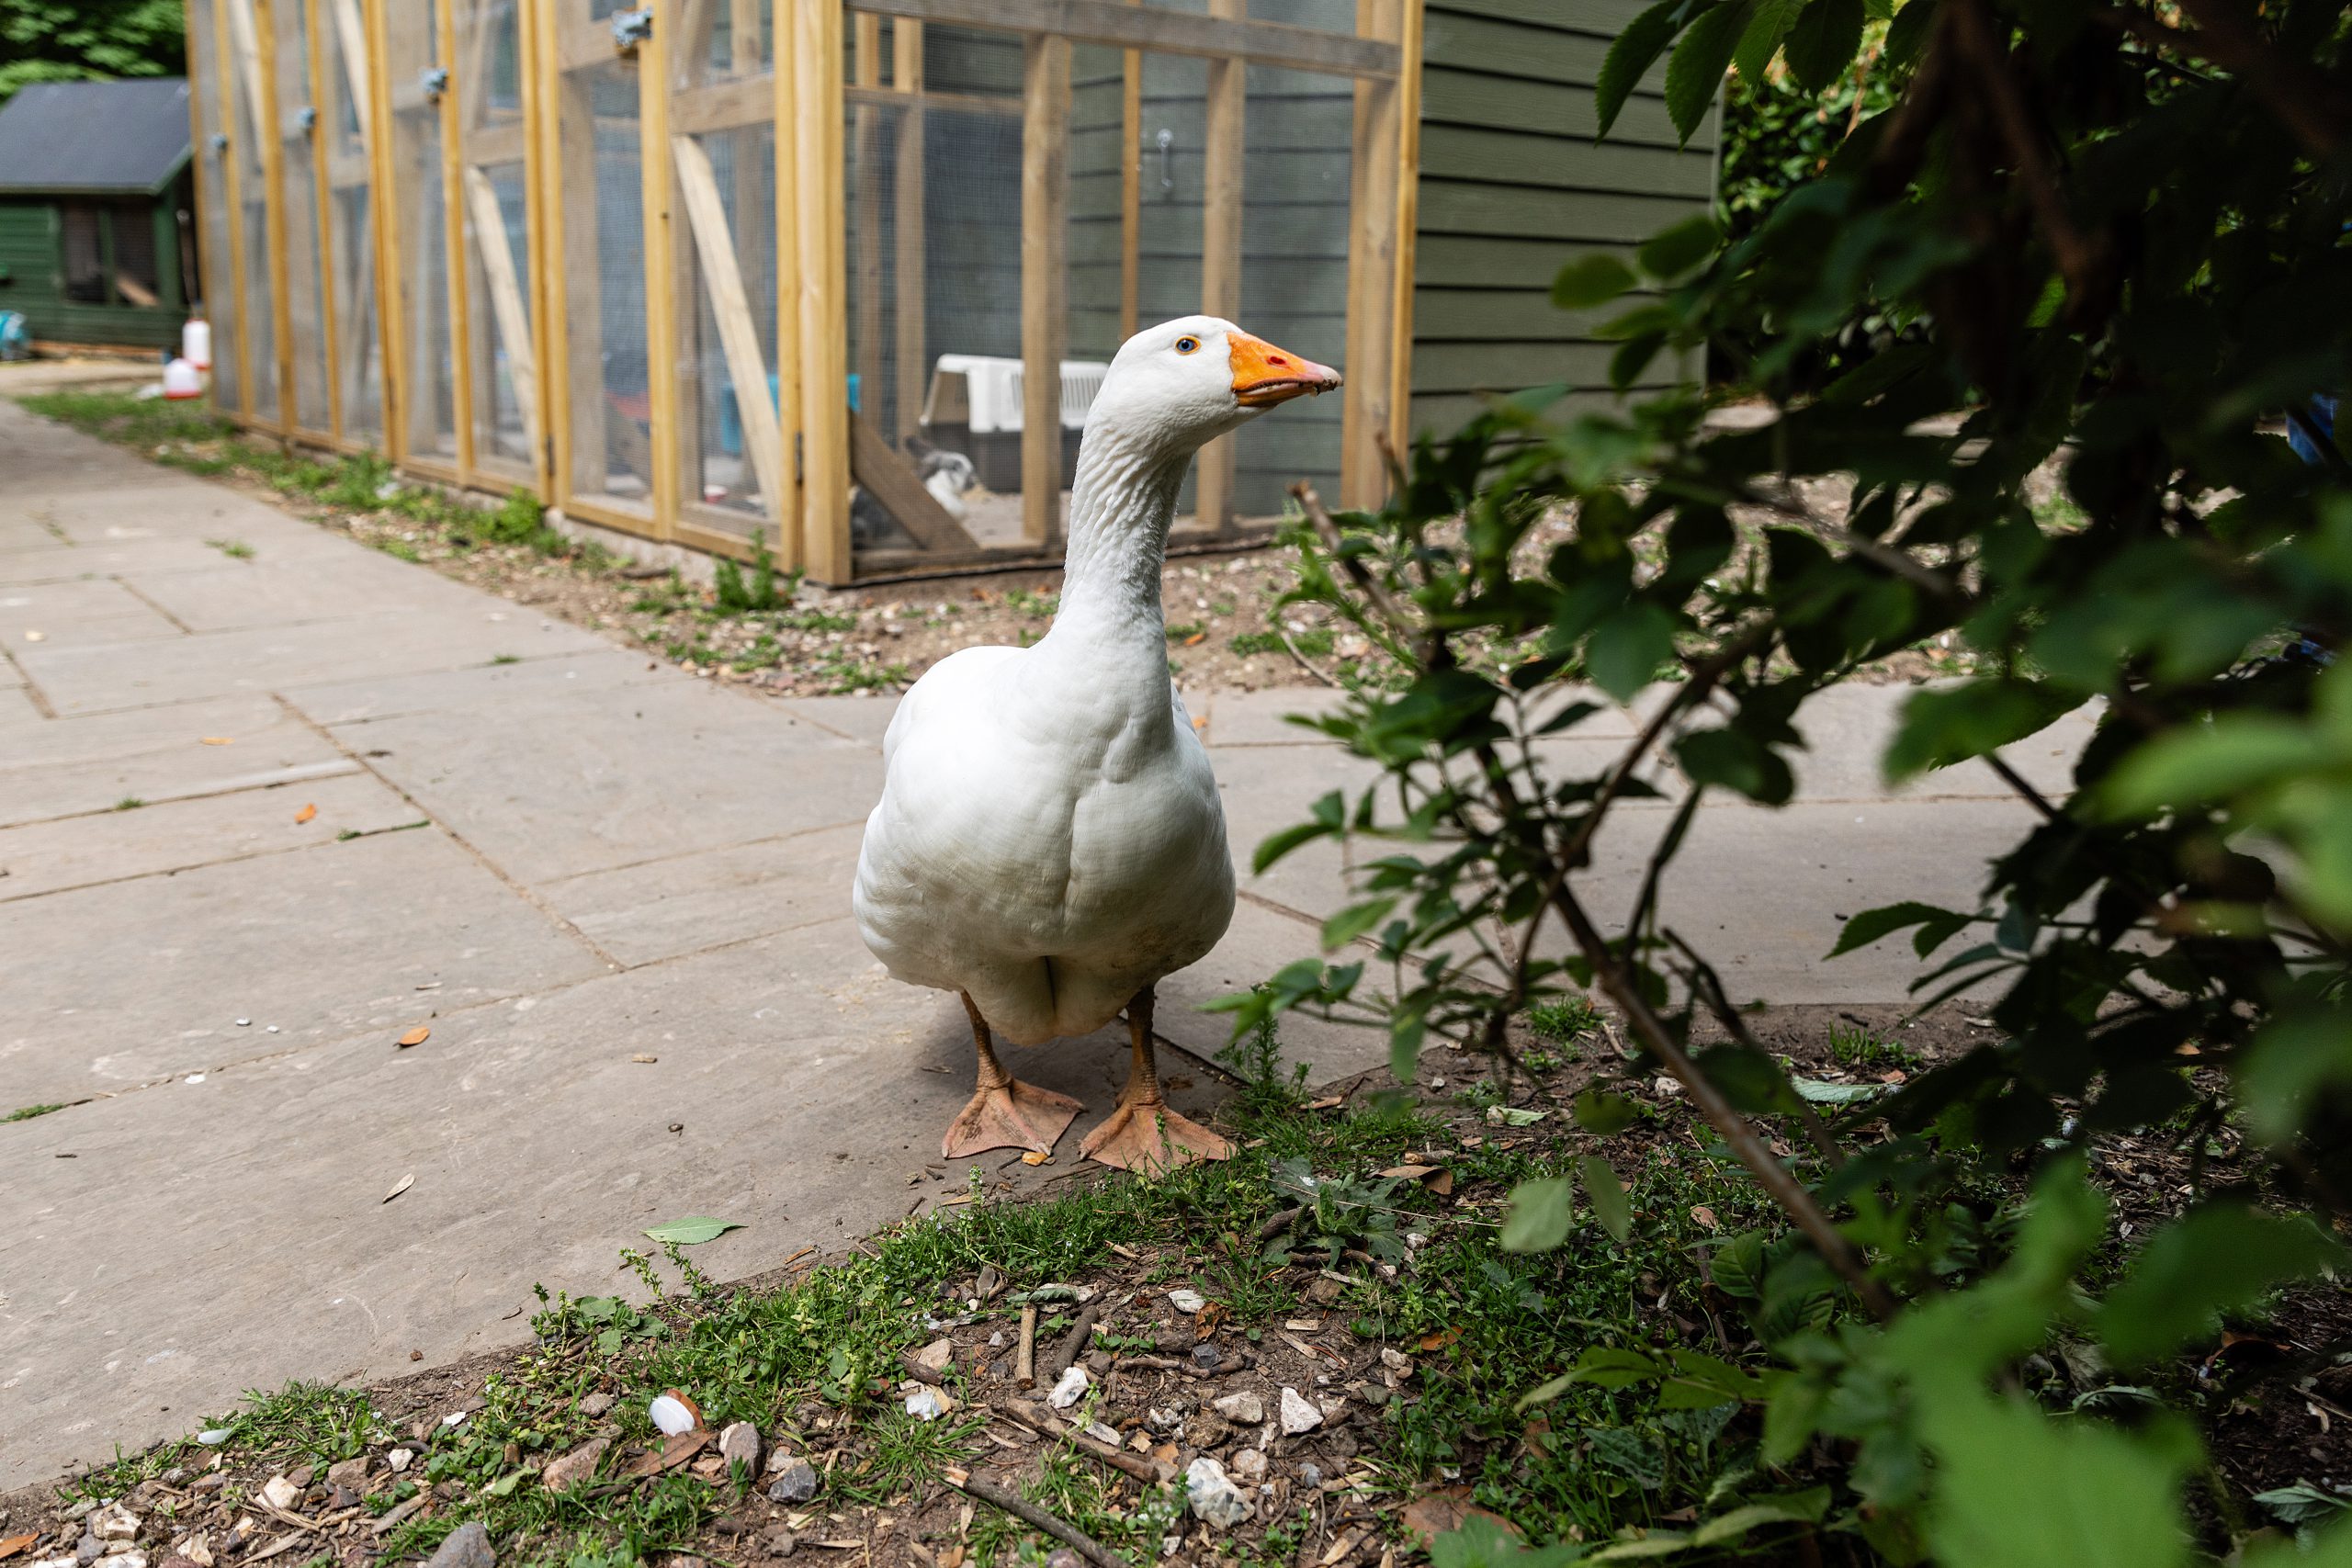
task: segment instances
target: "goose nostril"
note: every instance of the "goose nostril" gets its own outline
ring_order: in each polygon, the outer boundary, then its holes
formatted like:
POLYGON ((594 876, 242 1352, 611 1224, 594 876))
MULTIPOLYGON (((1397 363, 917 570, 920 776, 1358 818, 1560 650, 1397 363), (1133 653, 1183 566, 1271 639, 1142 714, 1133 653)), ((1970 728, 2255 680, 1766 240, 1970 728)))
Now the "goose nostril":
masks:
POLYGON ((1283 356, 1277 355, 1270 356, 1270 364, 1278 366, 1289 364, 1283 356))

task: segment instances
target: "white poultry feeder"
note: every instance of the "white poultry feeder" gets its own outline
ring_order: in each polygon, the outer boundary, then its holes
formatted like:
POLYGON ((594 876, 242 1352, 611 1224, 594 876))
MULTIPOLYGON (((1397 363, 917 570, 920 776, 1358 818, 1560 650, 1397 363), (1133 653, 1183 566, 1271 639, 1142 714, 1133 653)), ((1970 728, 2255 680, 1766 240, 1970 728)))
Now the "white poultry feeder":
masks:
MULTIPOLYGON (((966 455, 972 460, 980 484, 994 491, 1019 491, 1024 390, 1022 360, 1012 357, 948 354, 935 359, 921 423, 921 433, 932 445, 966 455)), ((1104 361, 1060 360, 1059 408, 1064 444, 1062 473, 1074 471, 1080 431, 1110 366, 1104 361)))

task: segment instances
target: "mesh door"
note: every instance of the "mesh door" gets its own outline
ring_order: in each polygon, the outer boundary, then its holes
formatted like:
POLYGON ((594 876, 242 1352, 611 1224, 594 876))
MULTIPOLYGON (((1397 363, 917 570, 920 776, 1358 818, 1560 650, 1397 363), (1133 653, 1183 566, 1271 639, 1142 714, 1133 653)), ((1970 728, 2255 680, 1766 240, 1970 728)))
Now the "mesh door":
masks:
POLYGON ((527 218, 526 137, 517 0, 454 0, 457 55, 452 89, 458 96, 466 265, 466 294, 475 467, 507 479, 528 479, 533 472, 532 449, 539 426, 537 378, 529 312, 530 252, 527 218))
POLYGON ((243 408, 243 388, 238 374, 240 317, 232 253, 232 210, 229 191, 233 156, 232 141, 241 129, 226 117, 220 84, 223 60, 213 6, 207 0, 191 0, 188 10, 191 81, 196 101, 196 120, 201 138, 197 148, 200 190, 198 217, 200 278, 191 284, 212 332, 212 394, 215 406, 225 412, 243 408))
POLYGON ((286 266, 287 321, 293 358, 293 423, 302 430, 323 437, 332 434, 333 421, 327 385, 327 341, 315 151, 319 130, 311 90, 307 18, 302 0, 279 0, 269 8, 275 44, 274 62, 280 149, 280 189, 286 266))
POLYGON ((396 214, 398 295, 404 372, 401 411, 402 451, 407 457, 454 465, 458 456, 448 267, 447 191, 443 158, 442 97, 448 88, 439 56, 436 0, 406 0, 384 6, 388 73, 392 107, 391 145, 392 198, 396 214))
POLYGON ((326 163, 328 199, 324 226, 325 264, 335 323, 339 433, 346 441, 375 447, 382 441, 382 345, 379 334, 369 164, 365 122, 368 76, 368 48, 358 0, 317 0, 320 74, 316 84, 320 127, 316 145, 326 163))
POLYGON ((771 0, 717 0, 686 13, 703 34, 684 33, 673 48, 672 116, 674 225, 682 505, 700 521, 725 531, 748 535, 776 512, 789 485, 788 438, 777 426, 777 231, 771 0))
MULTIPOLYGON (((569 490, 577 496, 650 517, 652 492, 651 411, 647 318, 639 80, 633 58, 605 59, 567 71, 560 79, 556 109, 561 156, 558 205, 564 234, 563 302, 571 429, 569 490)), ((576 25, 579 0, 561 8, 576 25)))

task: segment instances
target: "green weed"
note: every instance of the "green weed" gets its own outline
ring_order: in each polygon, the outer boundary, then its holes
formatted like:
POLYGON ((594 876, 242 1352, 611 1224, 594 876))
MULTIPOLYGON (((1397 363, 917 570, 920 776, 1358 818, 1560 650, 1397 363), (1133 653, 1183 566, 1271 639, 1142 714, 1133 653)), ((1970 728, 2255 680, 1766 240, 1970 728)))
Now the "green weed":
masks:
POLYGON ((1884 1071, 1891 1068, 1910 1071, 1919 1066, 1921 1058, 1905 1046, 1865 1028, 1834 1025, 1829 1032, 1828 1042, 1831 1057, 1841 1066, 1855 1070, 1884 1071))
POLYGON ((1529 1028, 1539 1036, 1560 1045, 1573 1046, 1598 1030, 1600 1021, 1600 1010, 1587 998, 1580 996, 1567 996, 1532 1006, 1525 1015, 1529 1028))
POLYGON ((135 810, 142 807, 148 803, 141 798, 134 795, 126 795, 116 802, 111 809, 119 812, 135 810))
POLYGON ((242 541, 215 539, 205 541, 209 546, 217 549, 228 558, 240 560, 252 558, 256 552, 251 545, 242 541))
POLYGON ((14 1122, 30 1120, 66 1108, 62 1102, 34 1104, 21 1107, 0 1118, 0 1122, 14 1122))

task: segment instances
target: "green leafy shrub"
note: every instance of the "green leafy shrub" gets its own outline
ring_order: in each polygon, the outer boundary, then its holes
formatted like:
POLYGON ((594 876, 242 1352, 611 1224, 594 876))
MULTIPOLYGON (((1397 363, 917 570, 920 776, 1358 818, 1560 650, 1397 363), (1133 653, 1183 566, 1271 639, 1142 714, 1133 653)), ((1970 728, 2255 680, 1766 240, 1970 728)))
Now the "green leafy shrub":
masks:
MULTIPOLYGON (((1724 1353, 1742 1337, 1693 1330, 1527 1369, 1531 1405, 1597 1384, 1668 1414, 1755 1424, 1759 1474, 1805 1474, 1802 1488, 1696 1506, 1687 1524, 1599 1544, 1582 1561, 1699 1557, 1761 1523, 1855 1559, 1961 1564, 2271 1562, 2186 1419, 2150 1408, 2230 1317, 2342 1272, 2352 1190, 2352 462, 2340 436, 2301 460, 2261 422, 2352 382, 2352 130, 2342 6, 2199 0, 2178 14, 1960 0, 1660 0, 1630 23, 1598 75, 1603 130, 1661 60, 1668 113, 1690 134, 1730 67, 1815 95, 1847 77, 1871 16, 1887 26, 1860 111, 1809 175, 1731 240, 1704 220, 1562 268, 1555 303, 1606 312, 1614 383, 1630 389, 1661 355, 1727 344, 1731 391, 1770 405, 1759 427, 1713 430, 1693 389, 1580 412, 1550 389, 1500 400, 1453 437, 1421 444, 1386 507, 1333 517, 1303 488, 1295 600, 1374 641, 1410 676, 1396 692, 1357 691, 1317 723, 1385 776, 1261 845, 1259 869, 1317 838, 1361 840, 1360 901, 1326 924, 1326 950, 1368 941, 1372 955, 1295 964, 1230 1006, 1240 1032, 1294 1008, 1385 1027, 1400 1077, 1432 1037, 1499 1051, 1509 1018, 1594 987, 1618 1012, 1638 1077, 1669 1077, 1790 1229, 1738 1233, 1713 1249, 1711 1281, 1768 1359, 1724 1353), (1872 661, 1949 637, 1973 651, 1980 674, 1912 695, 1883 764, 1894 782, 1981 759, 2027 804, 2033 822, 1967 908, 1908 901, 1855 916, 1836 953, 1903 937, 1920 959, 1919 1005, 1988 991, 1998 1040, 1888 1086, 1793 1080, 1756 1040, 1694 936, 1673 925, 1656 891, 1707 799, 1786 805, 1807 699, 1872 661), (1688 782, 1622 919, 1589 903, 1592 844, 1662 751, 1688 782), (2131 1131, 2170 1139, 2194 1172, 2181 1213, 2125 1228, 2087 1156, 2131 1131), (1635 740, 1599 769, 1565 765, 1544 739, 1642 691, 1665 666, 1635 740), (2096 724, 2065 796, 2043 794, 1998 753, 2080 709, 2096 724), (1568 510, 1566 539, 1529 548, 1534 526, 1568 510), (2027 1373, 2079 1346, 2065 1378, 2027 1373)), ((1515 1191, 1502 1244, 1538 1252, 1644 1223, 1598 1156, 1515 1191)), ((1577 1100, 1577 1122, 1601 1135, 1635 1125, 1633 1102, 1600 1085, 1577 1100)), ((1606 1427, 1587 1434, 1596 1461, 1630 1467, 1663 1461, 1606 1427)), ((2319 1555, 2345 1562, 2352 1537, 2318 1524, 2319 1555)), ((1464 1534, 1440 1554, 1466 1563, 1496 1542, 1464 1534)), ((2339 1346, 2265 1375, 2310 1376, 2339 1346)))

